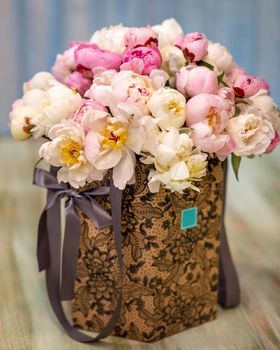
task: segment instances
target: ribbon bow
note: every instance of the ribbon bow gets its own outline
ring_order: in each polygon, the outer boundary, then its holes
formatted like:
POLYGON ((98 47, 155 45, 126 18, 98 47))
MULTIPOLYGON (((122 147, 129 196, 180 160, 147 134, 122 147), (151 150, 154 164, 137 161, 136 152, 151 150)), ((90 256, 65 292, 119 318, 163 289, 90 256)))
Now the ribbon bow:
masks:
POLYGON ((112 178, 109 186, 102 186, 80 192, 75 191, 65 184, 59 184, 57 181, 57 168, 52 167, 50 172, 35 167, 34 174, 33 183, 48 190, 47 203, 43 211, 39 222, 37 251, 39 267, 40 270, 46 270, 46 280, 47 290, 51 306, 60 323, 71 338, 83 343, 89 343, 96 342, 112 333, 120 317, 122 302, 122 290, 120 289, 111 318, 97 336, 91 337, 77 330, 68 320, 64 312, 61 301, 72 299, 74 295, 74 287, 76 268, 80 243, 80 219, 76 208, 79 208, 99 229, 108 226, 112 224, 115 241, 115 245, 119 270, 119 277, 123 280, 121 229, 121 213, 122 191, 115 187, 112 178), (65 197, 67 198, 65 210, 66 220, 64 240, 62 256, 62 270, 61 267, 61 223, 60 200, 65 197), (94 198, 96 196, 105 196, 110 195, 111 209, 111 215, 103 208, 98 203, 94 198))
POLYGON ((54 209, 56 213, 60 213, 60 200, 65 197, 67 198, 65 209, 65 229, 62 260, 61 297, 62 300, 71 300, 74 296, 74 286, 80 242, 80 233, 81 229, 80 218, 76 208, 80 209, 95 225, 99 229, 112 225, 112 216, 93 198, 96 196, 106 196, 110 194, 110 186, 103 186, 79 192, 74 190, 64 183, 58 183, 55 170, 48 172, 42 169, 35 168, 34 173, 33 184, 48 189, 47 203, 42 213, 39 223, 37 251, 38 263, 40 271, 45 270, 50 266, 50 243, 49 230, 55 227, 60 228, 60 215, 55 215, 55 217, 50 217, 51 221, 51 226, 47 222, 47 213, 54 209))

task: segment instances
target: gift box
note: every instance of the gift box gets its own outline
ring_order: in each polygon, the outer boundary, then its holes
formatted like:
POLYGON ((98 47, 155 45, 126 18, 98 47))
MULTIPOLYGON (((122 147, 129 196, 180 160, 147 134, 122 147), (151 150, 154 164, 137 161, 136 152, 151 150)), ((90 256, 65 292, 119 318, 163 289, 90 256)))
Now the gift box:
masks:
MULTIPOLYGON (((200 192, 191 190, 183 194, 173 193, 163 188, 157 193, 152 194, 147 187, 148 172, 146 167, 138 162, 136 169, 136 182, 123 190, 121 223, 122 231, 123 281, 118 280, 118 270, 113 231, 111 227, 99 231, 85 215, 81 215, 82 230, 80 250, 76 274, 75 293, 73 304, 73 319, 75 325, 85 330, 100 332, 112 316, 120 290, 122 294, 121 314, 112 334, 142 341, 154 341, 216 318, 219 280, 219 269, 220 229, 222 210, 223 178, 224 180, 222 162, 213 159, 208 165, 208 174, 199 185, 200 192)), ((102 198, 102 206, 108 207, 108 202, 102 198)))

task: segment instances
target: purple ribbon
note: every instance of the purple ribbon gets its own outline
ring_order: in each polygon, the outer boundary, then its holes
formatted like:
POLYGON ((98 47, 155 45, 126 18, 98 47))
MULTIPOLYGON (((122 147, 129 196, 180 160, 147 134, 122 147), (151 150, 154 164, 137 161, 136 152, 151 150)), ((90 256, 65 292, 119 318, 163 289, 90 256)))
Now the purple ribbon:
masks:
POLYGON ((77 262, 80 244, 80 233, 81 229, 80 218, 76 208, 79 208, 98 228, 102 228, 111 225, 113 226, 116 250, 119 269, 119 277, 122 281, 123 277, 121 242, 121 214, 122 192, 114 186, 113 181, 110 182, 110 186, 102 186, 80 192, 76 192, 67 185, 57 183, 56 168, 51 168, 51 172, 46 171, 35 167, 33 183, 48 190, 47 203, 43 211, 39 222, 37 252, 39 267, 40 270, 46 270, 46 281, 48 294, 51 306, 60 323, 71 338, 83 343, 92 343, 106 337, 112 333, 120 317, 122 302, 122 290, 120 289, 117 296, 113 313, 107 324, 97 336, 91 337, 77 330, 67 319, 63 309, 61 300, 68 300, 74 298, 74 286, 77 262), (67 197, 67 201, 65 209, 66 219, 64 241, 62 253, 62 270, 61 267, 61 225, 60 202, 63 197, 67 197), (106 196, 110 194, 111 210, 111 215, 103 208, 98 203, 94 198, 96 196, 106 196))
MULTIPOLYGON (((76 208, 80 209, 95 225, 99 229, 112 225, 112 219, 108 212, 93 198, 96 196, 108 196, 110 193, 110 186, 99 187, 81 192, 77 192, 64 183, 59 184, 57 181, 56 172, 49 172, 35 167, 34 174, 33 184, 48 189, 48 197, 47 202, 40 219, 39 224, 37 254, 39 267, 39 271, 46 270, 50 264, 49 230, 46 221, 48 211, 53 208, 60 212, 60 199, 67 197, 65 209, 65 231, 63 248, 62 263, 61 300, 71 300, 74 296, 74 286, 77 262, 80 243, 80 233, 81 229, 80 218, 76 208)), ((60 220, 56 219, 51 225, 61 226, 60 220)))
POLYGON ((240 288, 238 276, 233 260, 231 256, 230 249, 227 239, 225 224, 226 193, 227 182, 228 164, 227 158, 223 163, 223 169, 224 179, 223 183, 222 204, 222 211, 220 233, 220 253, 219 280, 218 301, 220 305, 224 308, 229 308, 237 306, 240 302, 240 288))

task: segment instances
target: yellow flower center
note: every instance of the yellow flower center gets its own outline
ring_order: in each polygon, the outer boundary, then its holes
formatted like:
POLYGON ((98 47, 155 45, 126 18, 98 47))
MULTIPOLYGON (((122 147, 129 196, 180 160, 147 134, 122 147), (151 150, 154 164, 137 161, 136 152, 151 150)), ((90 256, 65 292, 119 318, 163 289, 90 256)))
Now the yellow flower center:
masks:
POLYGON ((167 106, 168 110, 171 111, 175 112, 175 114, 179 114, 183 112, 184 106, 179 102, 175 100, 173 100, 169 102, 167 106))
POLYGON ((244 129, 242 132, 241 141, 242 139, 243 143, 248 144, 254 139, 256 131, 259 126, 259 121, 257 120, 249 120, 246 124, 244 129))
POLYGON ((217 109, 218 108, 212 107, 209 110, 208 116, 207 117, 208 121, 208 125, 214 128, 220 123, 220 115, 217 109))
POLYGON ((101 142, 101 146, 105 148, 119 149, 120 148, 126 143, 128 137, 127 130, 125 127, 118 122, 114 123, 110 123, 103 129, 102 133, 103 139, 101 142))
POLYGON ((205 175, 206 171, 206 169, 207 161, 203 160, 199 160, 201 161, 194 161, 196 162, 188 161, 187 160, 187 164, 189 171, 191 180, 192 179, 199 179, 205 175))
POLYGON ((63 160, 67 166, 72 166, 79 162, 79 157, 81 153, 82 148, 80 144, 77 142, 71 139, 70 139, 60 147, 60 153, 62 157, 63 160))

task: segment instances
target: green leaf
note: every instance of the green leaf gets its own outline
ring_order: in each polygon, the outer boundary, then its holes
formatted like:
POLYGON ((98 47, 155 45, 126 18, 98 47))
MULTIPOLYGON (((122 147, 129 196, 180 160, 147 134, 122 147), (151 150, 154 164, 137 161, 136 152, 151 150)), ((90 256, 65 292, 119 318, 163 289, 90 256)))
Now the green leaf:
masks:
POLYGON ((230 87, 226 82, 222 80, 221 83, 226 87, 230 87))
POLYGON ((213 71, 214 70, 214 66, 207 62, 200 60, 202 61, 198 61, 197 64, 197 65, 202 66, 204 66, 208 68, 213 71))
POLYGON ((221 74, 217 76, 218 82, 219 84, 223 81, 224 73, 223 71, 221 74))
POLYGON ((231 158, 231 162, 235 176, 237 180, 238 182, 239 180, 238 175, 241 159, 241 157, 234 154, 232 154, 231 158))
POLYGON ((235 111, 234 116, 238 116, 241 112, 241 110, 236 104, 235 109, 235 111))

